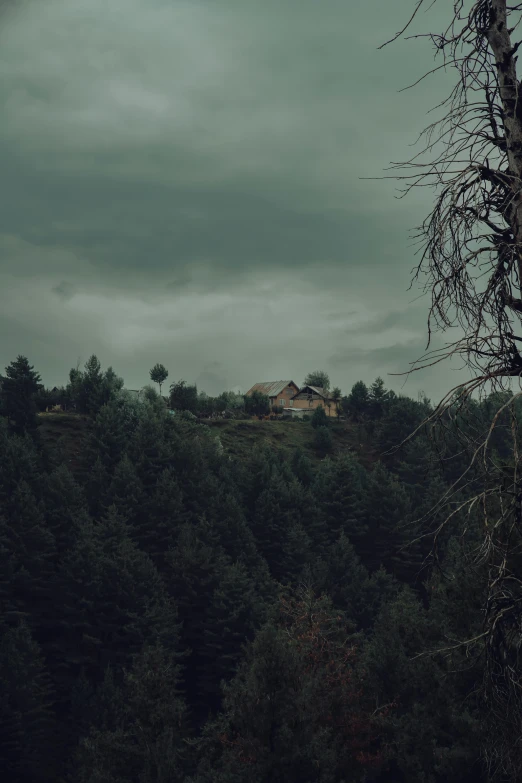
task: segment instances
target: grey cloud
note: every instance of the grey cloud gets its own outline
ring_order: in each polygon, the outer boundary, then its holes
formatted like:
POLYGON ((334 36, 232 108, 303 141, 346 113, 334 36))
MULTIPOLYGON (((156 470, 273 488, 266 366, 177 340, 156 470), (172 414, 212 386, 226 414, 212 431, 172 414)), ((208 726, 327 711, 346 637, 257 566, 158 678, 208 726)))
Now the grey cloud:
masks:
POLYGON ((51 289, 59 298, 65 301, 69 300, 73 297, 76 292, 76 287, 71 283, 67 281, 63 280, 58 284, 51 289))
POLYGON ((331 356, 329 360, 332 366, 337 367, 348 364, 363 365, 372 370, 385 369, 389 372, 393 371, 404 372, 408 370, 410 362, 415 362, 424 352, 425 342, 416 337, 401 343, 396 343, 378 348, 353 346, 348 347, 331 356))
MULTIPOLYGON (((410 12, 410 0, 359 3, 282 0, 128 0, 125 12, 104 0, 24 0, 0 30, 0 97, 4 120, 0 126, 0 164, 4 186, 0 194, 0 306, 5 308, 0 355, 8 360, 23 348, 52 375, 51 383, 61 382, 78 354, 99 353, 136 387, 146 382, 152 354, 164 352, 174 372, 213 393, 221 383, 246 387, 260 377, 299 375, 324 364, 330 351, 340 385, 352 383, 362 374, 402 361, 410 349, 406 332, 424 328, 406 292, 413 259, 407 228, 418 223, 428 202, 418 199, 395 202, 391 183, 362 181, 362 176, 379 176, 389 160, 408 156, 407 145, 426 121, 422 113, 440 99, 440 88, 427 83, 420 92, 396 94, 413 76, 411 44, 375 50, 410 12), (312 315, 321 327, 314 339, 302 340, 298 334, 312 315), (2 287, 16 290, 18 311, 2 297, 2 287), (59 366, 57 339, 69 353, 59 366), (344 349, 352 337, 359 348, 344 349), (30 295, 32 310, 22 310, 30 295)), ((432 62, 428 47, 414 64, 420 72, 432 62)))

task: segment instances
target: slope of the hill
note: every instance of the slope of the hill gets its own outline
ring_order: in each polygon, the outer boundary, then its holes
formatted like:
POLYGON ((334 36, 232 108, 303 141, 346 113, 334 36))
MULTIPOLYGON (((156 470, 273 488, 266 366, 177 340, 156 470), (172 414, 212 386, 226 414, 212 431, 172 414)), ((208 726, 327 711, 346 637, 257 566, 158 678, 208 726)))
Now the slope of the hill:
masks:
MULTIPOLYGON (((242 420, 227 420, 219 419, 201 422, 204 426, 208 426, 220 440, 226 453, 233 457, 242 458, 248 456, 254 447, 266 444, 275 449, 284 451, 291 454, 300 448, 313 462, 324 458, 325 453, 315 447, 315 432, 309 422, 242 420)), ((90 420, 87 416, 73 413, 40 413, 39 418, 39 432, 43 442, 59 450, 74 472, 83 451, 83 444, 89 428, 90 420)), ((332 439, 332 449, 327 454, 334 459, 340 454, 353 451, 359 455, 362 463, 369 463, 376 459, 370 444, 359 442, 358 431, 350 422, 342 421, 329 423, 332 439)))

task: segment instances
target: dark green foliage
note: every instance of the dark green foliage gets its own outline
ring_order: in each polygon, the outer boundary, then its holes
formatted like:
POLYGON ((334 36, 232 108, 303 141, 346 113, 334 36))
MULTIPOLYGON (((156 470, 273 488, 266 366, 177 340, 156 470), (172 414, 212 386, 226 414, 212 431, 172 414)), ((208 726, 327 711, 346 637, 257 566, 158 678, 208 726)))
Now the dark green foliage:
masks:
POLYGON ((326 389, 330 389, 330 381, 328 373, 324 371, 318 370, 312 372, 308 374, 304 380, 303 386, 313 386, 319 388, 326 389))
POLYGON ((430 411, 429 405, 426 401, 418 402, 406 397, 394 395, 390 397, 383 414, 376 429, 377 442, 379 450, 382 454, 396 451, 406 438, 412 434, 415 429, 419 427, 430 411))
MULTIPOLYGON (((169 411, 152 387, 137 400, 121 391, 122 381, 93 356, 82 371, 71 370, 66 403, 90 414, 76 418, 85 437, 74 446, 74 477, 68 449, 48 449, 44 437, 33 438, 35 383, 40 407, 51 397, 40 389, 37 374, 20 399, 11 396, 12 414, 0 418, 0 769, 12 783, 328 783, 490 783, 480 760, 483 747, 495 759, 497 726, 507 737, 518 719, 514 714, 491 719, 479 697, 485 671, 481 645, 459 643, 481 635, 487 573, 471 564, 470 549, 484 542, 477 510, 456 513, 437 538, 436 565, 429 559, 435 530, 466 496, 463 490, 443 508, 438 502, 465 463, 460 434, 472 435, 491 422, 507 398, 492 395, 483 403, 455 399, 451 415, 435 433, 422 430, 404 447, 375 463, 374 455, 393 448, 419 424, 431 407, 425 398, 415 401, 386 390, 382 381, 355 384, 342 409, 353 421, 329 422, 322 409, 314 413, 314 436, 324 439, 309 459, 282 434, 280 448, 271 448, 265 436, 272 422, 261 425, 250 453, 238 460, 224 436, 220 445, 211 427, 169 411), (333 431, 337 449, 327 456, 333 431)), ((180 409, 239 411, 243 401, 231 392, 209 401, 181 382, 174 392, 180 409)), ((500 471, 514 468, 507 442, 507 419, 501 417, 501 429, 492 441, 492 458, 500 471)), ((34 373, 17 359, 12 373, 34 373)), ((516 648, 508 649, 516 671, 516 648)), ((480 475, 469 474, 473 490, 480 475)))
POLYGON ((75 480, 67 467, 62 464, 43 477, 42 486, 46 521, 48 530, 52 533, 58 553, 63 553, 71 547, 76 536, 78 526, 88 523, 87 506, 85 497, 81 487, 75 480))
POLYGON ((204 662, 204 673, 201 685, 208 701, 208 706, 215 710, 221 705, 221 683, 229 681, 235 673, 238 664, 242 657, 244 644, 252 639, 264 613, 262 604, 255 592, 255 585, 245 566, 240 563, 232 563, 223 572, 210 600, 207 610, 203 639, 202 658, 204 662))
POLYGON ((166 380, 168 376, 168 371, 163 364, 156 363, 150 371, 150 378, 153 382, 158 384, 159 388, 159 392, 161 396, 161 389, 162 385, 166 380))
POLYGON ((187 385, 185 381, 181 380, 172 384, 170 388, 170 407, 175 410, 186 411, 196 414, 198 409, 198 395, 196 385, 187 385))
POLYGON ((261 629, 236 677, 226 690, 223 716, 209 727, 201 742, 201 759, 195 781, 202 783, 236 781, 267 781, 297 783, 327 781, 361 781, 365 779, 365 770, 380 765, 379 752, 373 752, 371 723, 354 668, 356 650, 347 644, 347 634, 341 617, 332 611, 328 601, 306 591, 297 596, 289 595, 283 600, 275 623, 269 623, 261 629))
POLYGON ((26 357, 19 355, 16 360, 6 367, 0 388, 0 414, 7 418, 11 431, 18 434, 34 434, 36 427, 36 408, 35 397, 41 385, 40 375, 36 372, 26 357))
POLYGON ((330 596, 335 607, 343 611, 349 620, 353 621, 356 627, 366 629, 370 628, 383 603, 395 593, 396 585, 391 577, 383 570, 379 570, 370 575, 356 554, 354 548, 345 534, 341 532, 340 537, 329 546, 321 557, 314 563, 311 575, 314 584, 319 591, 330 596))
MULTIPOLYGON (((289 541, 289 536, 295 536, 295 525, 306 519, 307 496, 303 487, 295 480, 287 482, 279 475, 273 475, 266 488, 261 492, 256 501, 251 524, 255 539, 261 553, 268 563, 272 575, 277 581, 284 582, 290 577, 289 569, 294 573, 296 565, 292 555, 293 549, 289 541)), ((302 550, 297 559, 300 562, 305 555, 302 550)))
POLYGON ((405 489, 382 464, 378 463, 369 477, 366 488, 366 512, 367 538, 362 544, 360 555, 364 564, 372 571, 382 565, 392 574, 401 580, 412 584, 416 583, 422 569, 422 558, 419 543, 411 543, 417 538, 418 530, 412 523, 412 511, 411 502, 405 489))
POLYGON ((365 383, 361 381, 355 383, 350 393, 343 403, 343 408, 347 414, 356 422, 360 422, 369 413, 370 407, 370 398, 368 389, 365 383))
POLYGON ((328 418, 324 409, 322 405, 319 405, 314 411, 311 420, 311 424, 314 429, 321 427, 328 427, 328 418))
POLYGON ((53 709, 53 689, 40 649, 32 637, 28 627, 23 621, 12 626, 0 626, 0 767, 3 779, 15 783, 52 780, 56 769, 54 746, 56 740, 53 709))
POLYGON ((327 426, 320 426, 315 430, 314 441, 314 445, 320 455, 324 456, 331 452, 333 447, 333 442, 331 433, 327 426))
POLYGON ((382 417, 386 409, 387 403, 389 399, 389 394, 385 388, 383 378, 378 377, 370 387, 368 395, 368 413, 372 419, 377 420, 382 417))
POLYGON ((111 694, 110 719, 93 728, 90 733, 83 741, 77 757, 78 783, 156 783, 162 781, 181 783, 185 780, 184 769, 184 758, 187 754, 185 716, 185 707, 179 691, 180 668, 174 655, 158 644, 147 646, 136 659, 132 668, 126 672, 121 689, 115 689, 109 672, 103 688, 111 694))
POLYGON ((29 485, 24 481, 20 481, 9 498, 0 509, 0 542, 8 559, 10 580, 5 618, 25 618, 33 631, 37 629, 44 630, 50 627, 52 612, 52 579, 56 555, 55 539, 46 524, 42 505, 35 497, 29 485))
POLYGON ((63 623, 61 647, 68 678, 77 676, 82 668, 89 678, 95 681, 109 664, 117 667, 126 666, 145 642, 156 640, 175 646, 177 637, 176 612, 162 584, 161 579, 150 558, 130 540, 128 526, 112 507, 98 524, 84 525, 79 532, 74 546, 64 559, 60 572, 60 584, 63 590, 63 623))
POLYGON ((270 402, 268 396, 259 391, 255 390, 251 395, 246 395, 244 398, 244 406, 247 413, 254 415, 267 415, 270 411, 270 402))
POLYGON ((305 486, 310 486, 314 479, 314 472, 311 461, 301 449, 296 449, 292 459, 292 471, 296 478, 305 486))
POLYGON ((116 465, 122 458, 129 433, 127 428, 128 424, 124 408, 114 401, 100 407, 92 427, 86 453, 87 463, 92 465, 99 458, 103 467, 108 476, 111 476, 116 465))
POLYGON ((325 460, 316 474, 313 490, 321 518, 324 522, 326 539, 330 545, 340 537, 343 532, 356 547, 361 545, 367 534, 367 518, 365 508, 365 488, 367 480, 366 473, 357 460, 353 455, 347 454, 335 461, 325 460))
POLYGON ((71 402, 78 412, 84 413, 95 416, 102 407, 117 395, 123 386, 123 380, 117 376, 111 366, 103 373, 98 357, 93 354, 86 363, 83 372, 76 368, 70 371, 67 393, 71 402))
MULTIPOLYGON (((424 783, 440 780, 469 783, 483 779, 479 762, 481 735, 477 701, 471 684, 477 675, 476 660, 466 660, 465 650, 461 649, 457 654, 419 655, 420 652, 448 648, 447 625, 437 625, 437 613, 427 613, 410 591, 405 588, 395 601, 384 607, 376 623, 372 639, 366 647, 364 665, 377 702, 381 704, 394 703, 394 709, 383 720, 383 730, 389 732, 394 779, 424 783)), ((466 635, 467 628, 461 627, 457 633, 466 635)))

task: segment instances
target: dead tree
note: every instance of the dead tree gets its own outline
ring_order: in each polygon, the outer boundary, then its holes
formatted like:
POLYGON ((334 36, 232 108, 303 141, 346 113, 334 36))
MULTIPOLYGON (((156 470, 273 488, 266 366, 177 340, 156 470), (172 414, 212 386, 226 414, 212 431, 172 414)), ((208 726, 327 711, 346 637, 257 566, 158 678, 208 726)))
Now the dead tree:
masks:
POLYGON ((520 393, 522 328, 522 85, 517 74, 518 50, 522 43, 522 3, 508 5, 507 0, 455 0, 448 4, 448 26, 442 34, 414 32, 420 11, 429 8, 437 0, 417 0, 412 16, 390 42, 400 37, 426 37, 435 49, 438 62, 430 74, 442 68, 455 71, 456 80, 448 98, 437 107, 440 116, 421 133, 421 149, 409 160, 392 164, 389 176, 400 181, 401 196, 418 187, 434 189, 434 208, 415 232, 420 260, 412 275, 431 298, 428 326, 429 339, 425 355, 413 366, 411 372, 458 355, 472 372, 472 379, 451 390, 437 407, 429 423, 440 424, 455 407, 455 391, 462 411, 473 393, 483 395, 492 391, 513 390, 517 392, 497 414, 488 432, 471 437, 471 463, 482 469, 483 487, 468 505, 480 505, 485 522, 480 557, 488 564, 489 578, 482 636, 464 643, 485 645, 485 693, 497 732, 488 754, 491 777, 522 781, 522 628, 522 484, 515 400, 520 393), (512 456, 509 474, 500 474, 491 454, 490 438, 501 414, 512 412, 512 456), (459 337, 440 350, 430 349, 432 334, 457 327, 459 337))

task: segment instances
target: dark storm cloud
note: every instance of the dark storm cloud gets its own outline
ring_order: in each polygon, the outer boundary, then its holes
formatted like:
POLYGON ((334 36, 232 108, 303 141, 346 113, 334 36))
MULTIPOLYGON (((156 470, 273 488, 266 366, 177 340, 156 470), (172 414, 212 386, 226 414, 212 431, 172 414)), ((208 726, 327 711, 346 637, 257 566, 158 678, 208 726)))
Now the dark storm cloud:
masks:
POLYGON ((58 284, 51 289, 59 298, 65 301, 71 299, 74 295, 76 291, 76 287, 71 283, 67 281, 63 280, 58 284))
POLYGON ((403 343, 399 342, 376 348, 366 348, 354 346, 346 348, 331 356, 330 363, 337 368, 344 365, 364 365, 373 371, 379 370, 389 372, 394 371, 399 372, 408 368, 409 363, 415 361, 423 352, 425 341, 417 338, 412 338, 403 343))
POLYGON ((413 68, 410 45, 375 51, 410 10, 409 0, 361 2, 299 0, 253 0, 127 0, 126 9, 100 0, 25 0, 0 31, 0 95, 4 120, 0 127, 0 163, 4 185, 0 197, 0 305, 6 325, 0 353, 5 362, 16 352, 37 353, 43 372, 56 368, 55 341, 62 342, 63 376, 77 357, 96 352, 119 369, 133 388, 145 383, 152 363, 163 360, 177 376, 216 388, 221 383, 249 387, 257 378, 304 376, 309 369, 330 362, 343 386, 379 363, 405 359, 425 324, 410 309, 411 294, 405 294, 413 261, 407 229, 418 222, 430 200, 394 201, 391 184, 360 179, 378 175, 390 159, 403 157, 425 119, 420 117, 442 94, 426 84, 421 92, 397 95, 397 90, 430 63, 430 51, 413 68))

